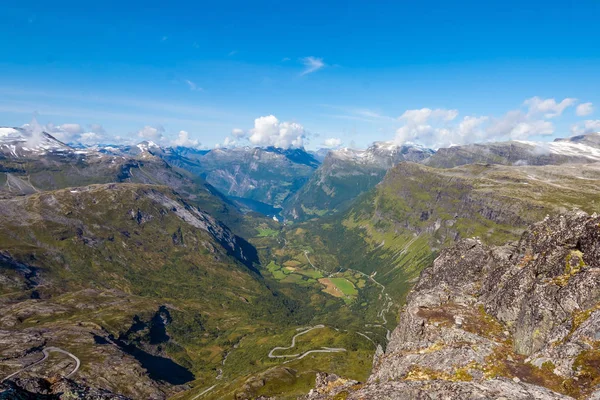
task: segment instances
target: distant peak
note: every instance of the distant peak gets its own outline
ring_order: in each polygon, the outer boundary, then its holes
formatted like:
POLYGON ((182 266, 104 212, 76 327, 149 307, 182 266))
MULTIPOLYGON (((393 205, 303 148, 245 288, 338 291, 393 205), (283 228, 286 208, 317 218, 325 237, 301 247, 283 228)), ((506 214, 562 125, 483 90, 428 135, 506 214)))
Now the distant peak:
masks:
POLYGON ((138 146, 142 146, 150 148, 160 148, 160 146, 154 142, 152 141, 143 141, 139 143, 138 146))
POLYGON ((377 142, 373 142, 369 148, 374 148, 390 150, 394 150, 399 148, 401 146, 394 142, 388 141, 375 141, 377 142))
POLYGON ((32 131, 28 129, 8 127, 0 127, 0 153, 12 157, 22 157, 43 155, 49 152, 67 152, 74 151, 74 149, 53 137, 52 135, 42 131, 32 131))
POLYGON ((233 153, 239 154, 241 152, 246 152, 251 153, 257 156, 261 154, 269 154, 276 155, 276 157, 284 157, 296 164, 303 164, 316 169, 320 163, 312 154, 308 152, 302 147, 297 147, 283 148, 271 146, 263 147, 252 147, 244 146, 246 147, 215 148, 210 151, 213 155, 222 154, 220 155, 225 155, 233 153))
POLYGON ((0 127, 0 138, 17 137, 22 135, 21 131, 14 128, 8 127, 0 127))

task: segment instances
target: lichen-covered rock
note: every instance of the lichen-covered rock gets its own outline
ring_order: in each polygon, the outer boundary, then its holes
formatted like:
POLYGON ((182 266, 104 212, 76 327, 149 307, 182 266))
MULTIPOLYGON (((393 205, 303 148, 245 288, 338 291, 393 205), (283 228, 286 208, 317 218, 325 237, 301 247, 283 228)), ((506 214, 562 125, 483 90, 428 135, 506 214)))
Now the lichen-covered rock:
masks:
POLYGON ((358 382, 356 381, 342 378, 334 374, 320 373, 320 372, 316 374, 315 388, 311 390, 307 396, 304 397, 307 399, 325 399, 348 392, 348 390, 353 391, 357 388, 358 382))
POLYGON ((0 400, 36 400, 40 399, 51 400, 75 400, 79 399, 94 400, 129 400, 129 398, 121 395, 114 394, 107 390, 92 388, 68 379, 63 379, 53 382, 43 379, 29 378, 31 379, 18 379, 14 381, 9 381, 0 384, 0 400))
POLYGON ((326 390, 318 379, 316 388, 307 399, 345 398, 350 399, 485 399, 489 398, 524 399, 599 398, 600 372, 600 217, 583 213, 572 214, 549 217, 529 228, 518 242, 499 247, 489 247, 474 239, 466 239, 443 251, 430 268, 425 269, 408 298, 385 354, 376 358, 371 378, 363 385, 351 384, 326 390))

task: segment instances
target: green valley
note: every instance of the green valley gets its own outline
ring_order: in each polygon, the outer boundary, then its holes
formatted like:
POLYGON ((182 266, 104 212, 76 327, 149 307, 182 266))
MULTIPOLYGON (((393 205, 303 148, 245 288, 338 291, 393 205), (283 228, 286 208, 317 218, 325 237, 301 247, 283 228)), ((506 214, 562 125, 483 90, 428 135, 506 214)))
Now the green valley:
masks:
POLYGON ((580 209, 591 213, 600 210, 600 168, 597 164, 526 166, 475 164, 443 169, 407 162, 399 163, 360 190, 348 192, 343 208, 329 205, 309 219, 283 220, 252 211, 238 199, 221 194, 191 167, 186 170, 164 161, 177 156, 177 165, 198 165, 202 157, 187 161, 180 153, 157 153, 64 155, 41 158, 0 160, 4 168, 0 202, 0 300, 5 314, 0 318, 0 342, 11 343, 13 350, 0 354, 7 362, 0 362, 0 374, 28 379, 49 379, 68 370, 71 361, 62 353, 53 353, 46 363, 31 364, 40 348, 60 349, 76 356, 82 362, 75 374, 88 385, 134 398, 215 399, 242 399, 266 396, 292 400, 314 388, 316 375, 325 371, 363 382, 371 372, 373 356, 384 351, 398 322, 398 314, 422 270, 431 264, 440 251, 461 239, 476 236, 486 243, 495 244, 517 239, 527 225, 552 213, 580 209))

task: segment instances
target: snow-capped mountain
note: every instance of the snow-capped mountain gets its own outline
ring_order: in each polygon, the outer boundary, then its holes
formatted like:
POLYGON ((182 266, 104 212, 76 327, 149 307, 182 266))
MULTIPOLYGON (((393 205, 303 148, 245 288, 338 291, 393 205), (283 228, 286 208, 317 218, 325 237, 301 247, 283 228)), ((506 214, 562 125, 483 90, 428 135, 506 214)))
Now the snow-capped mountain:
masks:
POLYGON ((46 132, 34 132, 22 128, 0 127, 0 154, 6 157, 14 158, 43 155, 49 153, 56 153, 75 152, 75 149, 61 142, 46 132))
POLYGON ((112 145, 96 146, 92 149, 101 154, 146 160, 160 159, 172 166, 185 170, 196 176, 201 176, 218 190, 248 208, 255 209, 264 205, 271 207, 279 208, 284 200, 300 188, 320 164, 311 154, 300 148, 284 149, 272 147, 263 148, 247 147, 219 148, 208 150, 180 147, 162 147, 153 141, 145 141, 134 145, 112 145))
POLYGON ((358 164, 375 166, 387 169, 402 161, 409 161, 418 162, 432 155, 434 151, 419 145, 413 144, 405 144, 401 145, 391 142, 375 142, 365 150, 346 148, 331 151, 328 156, 341 160, 351 161, 358 164))
POLYGON ((207 181, 225 194, 234 198, 247 200, 257 204, 261 203, 280 208, 285 200, 303 186, 319 165, 318 161, 310 154, 301 148, 291 149, 284 149, 272 147, 262 148, 242 147, 234 148, 220 148, 211 150, 205 155, 198 158, 207 181))
POLYGON ((441 168, 449 168, 466 164, 479 163, 514 165, 554 165, 570 163, 591 163, 600 161, 600 133, 592 133, 558 140, 551 142, 515 141, 474 144, 463 145, 440 149, 423 163, 431 166, 441 168))
POLYGON ((600 132, 590 133, 589 134, 573 136, 569 138, 565 139, 555 139, 554 143, 555 142, 568 142, 577 144, 581 144, 593 147, 600 149, 600 132))

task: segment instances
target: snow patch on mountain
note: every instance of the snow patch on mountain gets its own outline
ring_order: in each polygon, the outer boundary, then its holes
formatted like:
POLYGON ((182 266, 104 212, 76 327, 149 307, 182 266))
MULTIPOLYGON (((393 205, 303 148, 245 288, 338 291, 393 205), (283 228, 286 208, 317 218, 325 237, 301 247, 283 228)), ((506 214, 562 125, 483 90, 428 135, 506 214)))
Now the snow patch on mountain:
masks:
POLYGON ((52 152, 73 152, 74 149, 58 140, 52 136, 45 132, 20 128, 0 127, 0 154, 4 154, 5 156, 17 158, 35 155, 43 155, 52 152))
POLYGON ((585 157, 592 161, 600 161, 600 148, 597 148, 581 143, 566 141, 559 141, 544 143, 540 142, 522 141, 517 142, 532 146, 531 154, 538 155, 547 155, 551 154, 574 157, 585 157))
POLYGON ((410 160, 414 158, 419 160, 433 154, 433 150, 428 149, 422 146, 410 143, 399 145, 393 142, 375 142, 365 150, 346 148, 342 148, 337 150, 333 150, 329 153, 332 157, 344 160, 354 161, 359 164, 372 165, 378 165, 384 167, 391 167, 402 159, 410 160))

